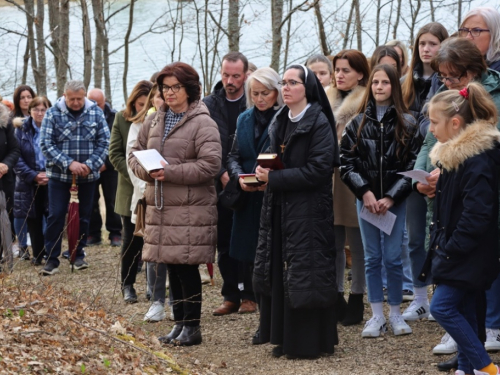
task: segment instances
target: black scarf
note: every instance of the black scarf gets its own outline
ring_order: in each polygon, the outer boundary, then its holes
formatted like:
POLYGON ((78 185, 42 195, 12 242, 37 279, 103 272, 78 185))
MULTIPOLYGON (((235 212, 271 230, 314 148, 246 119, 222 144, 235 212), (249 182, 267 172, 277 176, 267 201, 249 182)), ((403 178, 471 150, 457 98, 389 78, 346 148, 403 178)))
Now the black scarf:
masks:
POLYGON ((272 107, 264 111, 261 111, 254 107, 254 118, 255 122, 254 131, 254 138, 256 142, 258 142, 263 133, 269 124, 274 115, 278 111, 272 107))

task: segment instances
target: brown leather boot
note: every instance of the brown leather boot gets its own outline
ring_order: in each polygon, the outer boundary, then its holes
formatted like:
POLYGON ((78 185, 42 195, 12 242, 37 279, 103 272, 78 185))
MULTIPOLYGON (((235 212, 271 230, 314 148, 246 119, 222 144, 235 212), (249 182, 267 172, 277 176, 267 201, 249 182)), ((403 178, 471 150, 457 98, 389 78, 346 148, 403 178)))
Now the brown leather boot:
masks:
POLYGON ((257 309, 257 303, 250 300, 245 300, 247 299, 243 300, 238 311, 239 314, 251 313, 255 313, 257 309))
POLYGON ((218 316, 225 315, 237 312, 239 308, 239 304, 232 302, 228 301, 224 301, 218 308, 213 311, 213 315, 218 316))

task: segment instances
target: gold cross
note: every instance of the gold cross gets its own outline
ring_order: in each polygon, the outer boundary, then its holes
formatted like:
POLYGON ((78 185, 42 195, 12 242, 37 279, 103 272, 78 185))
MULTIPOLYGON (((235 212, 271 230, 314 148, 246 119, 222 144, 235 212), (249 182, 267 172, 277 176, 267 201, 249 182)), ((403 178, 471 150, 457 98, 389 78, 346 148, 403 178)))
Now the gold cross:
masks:
POLYGON ((281 152, 283 155, 286 145, 280 145, 281 149, 281 152))

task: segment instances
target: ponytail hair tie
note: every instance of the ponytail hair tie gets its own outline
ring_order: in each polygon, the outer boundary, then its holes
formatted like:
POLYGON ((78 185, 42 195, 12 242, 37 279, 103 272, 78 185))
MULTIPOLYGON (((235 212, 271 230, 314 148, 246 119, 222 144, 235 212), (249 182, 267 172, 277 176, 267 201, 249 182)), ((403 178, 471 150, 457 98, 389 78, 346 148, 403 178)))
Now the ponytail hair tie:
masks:
POLYGON ((463 88, 463 89, 459 91, 459 94, 465 98, 467 101, 469 98, 469 92, 467 87, 463 88))

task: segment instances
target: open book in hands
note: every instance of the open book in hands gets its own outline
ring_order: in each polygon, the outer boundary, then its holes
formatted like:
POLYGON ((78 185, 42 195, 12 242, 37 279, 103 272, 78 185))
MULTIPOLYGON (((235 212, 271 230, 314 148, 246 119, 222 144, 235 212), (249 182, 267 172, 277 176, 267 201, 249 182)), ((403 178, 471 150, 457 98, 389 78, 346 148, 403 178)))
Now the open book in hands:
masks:
POLYGON ((279 154, 264 153, 260 153, 257 158, 257 163, 263 168, 269 168, 273 170, 279 170, 284 169, 284 165, 278 155, 279 154))
POLYGON ((164 168, 160 161, 162 161, 169 164, 163 157, 156 149, 146 149, 148 150, 135 151, 133 153, 139 163, 145 170, 148 174, 155 171, 160 170, 164 168))

